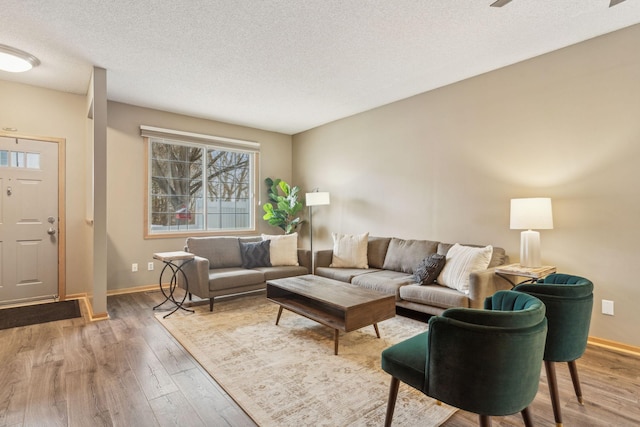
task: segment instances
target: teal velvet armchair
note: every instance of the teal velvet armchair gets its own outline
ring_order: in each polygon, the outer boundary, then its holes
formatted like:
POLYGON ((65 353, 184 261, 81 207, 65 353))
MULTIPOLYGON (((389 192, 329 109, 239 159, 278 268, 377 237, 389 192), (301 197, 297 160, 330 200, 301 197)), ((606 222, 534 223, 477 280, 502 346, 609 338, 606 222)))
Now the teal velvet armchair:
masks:
POLYGON ((544 304, 535 297, 515 291, 499 291, 485 300, 485 309, 452 308, 430 319, 428 331, 386 349, 382 353, 382 369, 392 376, 385 424, 390 427, 401 381, 433 398, 461 409, 479 414, 480 426, 491 426, 491 416, 501 416, 521 412, 526 426, 532 425, 528 407, 537 394, 547 328, 544 304))
POLYGON ((577 399, 581 405, 583 400, 577 369, 576 360, 582 356, 586 348, 593 305, 593 282, 583 277, 564 274, 552 274, 534 284, 524 284, 517 286, 515 290, 534 296, 543 301, 546 306, 546 316, 548 320, 548 329, 544 357, 544 362, 556 426, 562 426, 562 417, 554 362, 567 362, 577 399))

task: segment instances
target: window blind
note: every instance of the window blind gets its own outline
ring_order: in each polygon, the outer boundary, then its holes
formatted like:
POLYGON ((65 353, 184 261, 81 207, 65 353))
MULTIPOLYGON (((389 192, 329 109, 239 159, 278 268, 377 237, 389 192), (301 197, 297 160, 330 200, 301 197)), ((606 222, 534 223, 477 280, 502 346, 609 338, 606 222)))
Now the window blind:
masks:
POLYGON ((169 129, 143 125, 140 125, 140 132, 142 137, 153 137, 186 142, 198 142, 216 146, 217 147, 235 150, 239 150, 256 153, 260 151, 260 143, 257 142, 210 135, 169 129))

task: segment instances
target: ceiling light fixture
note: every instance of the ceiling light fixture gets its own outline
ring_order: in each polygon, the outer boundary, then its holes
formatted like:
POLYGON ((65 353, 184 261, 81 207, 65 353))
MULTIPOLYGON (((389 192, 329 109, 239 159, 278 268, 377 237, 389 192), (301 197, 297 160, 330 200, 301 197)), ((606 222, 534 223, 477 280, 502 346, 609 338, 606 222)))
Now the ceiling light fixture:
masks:
POLYGON ((0 70, 11 72, 22 72, 27 71, 34 67, 39 65, 40 61, 34 56, 26 52, 4 45, 0 44, 0 70))
MULTIPOLYGON (((491 4, 490 7, 502 7, 511 2, 513 0, 497 0, 491 4)), ((612 7, 625 1, 626 0, 610 0, 609 8, 610 7, 612 7)))
POLYGON ((493 7, 502 7, 510 2, 512 0, 498 0, 496 1, 489 6, 493 7))

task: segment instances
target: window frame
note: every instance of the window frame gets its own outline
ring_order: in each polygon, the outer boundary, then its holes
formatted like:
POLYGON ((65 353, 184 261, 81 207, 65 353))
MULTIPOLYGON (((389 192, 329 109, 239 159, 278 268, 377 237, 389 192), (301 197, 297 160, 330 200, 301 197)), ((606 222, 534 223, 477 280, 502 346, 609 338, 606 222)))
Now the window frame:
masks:
MULTIPOLYGON (((214 136, 145 126, 140 126, 145 146, 145 163, 144 174, 145 178, 144 217, 143 225, 145 239, 171 238, 184 238, 193 236, 238 235, 250 235, 256 233, 258 216, 258 188, 260 157, 260 144, 256 142, 240 140, 214 136), (206 206, 204 212, 205 218, 204 222, 205 230, 186 230, 152 232, 151 228, 152 184, 152 172, 151 145, 154 140, 188 146, 201 148, 205 150, 204 160, 209 149, 237 152, 250 155, 252 163, 249 170, 250 177, 249 202, 250 210, 249 227, 240 229, 227 229, 207 230, 206 213, 206 206)), ((203 184, 205 206, 208 202, 207 186, 203 184)), ((203 181, 206 174, 203 172, 203 181)))

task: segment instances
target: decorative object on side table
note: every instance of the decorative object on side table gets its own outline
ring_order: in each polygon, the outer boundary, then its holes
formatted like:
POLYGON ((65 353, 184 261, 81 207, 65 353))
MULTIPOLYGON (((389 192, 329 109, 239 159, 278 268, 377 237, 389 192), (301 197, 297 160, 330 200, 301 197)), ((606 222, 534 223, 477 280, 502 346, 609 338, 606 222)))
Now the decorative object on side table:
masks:
POLYGON ((509 282, 513 287, 519 284, 530 282, 534 282, 556 272, 556 267, 554 266, 526 267, 516 263, 498 267, 495 268, 495 273, 509 282), (514 281, 519 277, 527 278, 526 280, 519 282, 514 281))
POLYGON ((187 276, 182 269, 183 265, 194 260, 195 255, 191 253, 182 251, 169 252, 154 253, 153 258, 159 260, 165 264, 160 274, 159 281, 159 287, 165 298, 163 302, 153 307, 153 310, 155 310, 169 301, 175 305, 175 308, 167 314, 163 316, 165 318, 177 311, 179 309, 193 313, 194 311, 183 307, 184 302, 189 291, 187 276), (185 286, 185 292, 182 300, 175 300, 174 293, 178 282, 177 277, 178 273, 183 275, 185 286), (162 280, 164 273, 168 267, 171 271, 171 277, 168 292, 162 286, 162 280))
POLYGON ((520 264, 525 267, 541 267, 540 246, 540 233, 532 229, 553 229, 552 207, 550 198, 519 198, 511 200, 510 229, 517 229, 526 230, 521 232, 520 264))

